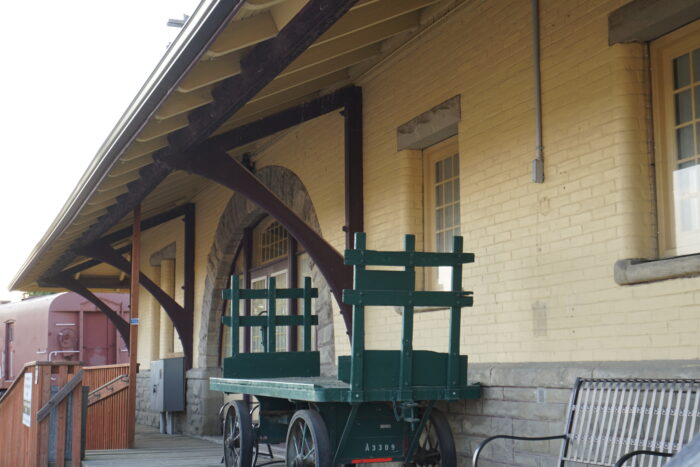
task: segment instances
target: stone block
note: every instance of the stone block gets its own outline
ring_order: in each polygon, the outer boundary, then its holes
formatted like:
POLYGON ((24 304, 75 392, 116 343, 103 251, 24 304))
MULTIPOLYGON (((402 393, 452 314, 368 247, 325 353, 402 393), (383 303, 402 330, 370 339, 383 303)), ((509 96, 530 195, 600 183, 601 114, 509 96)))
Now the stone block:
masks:
POLYGON ((482 386, 482 399, 490 399, 503 400, 505 395, 504 392, 504 388, 496 386, 482 386))
POLYGON ((565 406, 557 404, 545 404, 525 402, 507 401, 484 401, 483 408, 483 414, 499 417, 518 418, 522 418, 530 420, 541 420, 545 421, 550 420, 554 421, 562 419, 566 408, 565 406))
POLYGON ((509 435, 513 435, 513 421, 509 418, 504 418, 488 416, 473 416, 461 417, 461 432, 470 436, 482 436, 487 437, 500 434, 509 435))
POLYGON ((538 402, 537 392, 537 388, 520 388, 508 387, 503 389, 503 399, 513 401, 538 402))

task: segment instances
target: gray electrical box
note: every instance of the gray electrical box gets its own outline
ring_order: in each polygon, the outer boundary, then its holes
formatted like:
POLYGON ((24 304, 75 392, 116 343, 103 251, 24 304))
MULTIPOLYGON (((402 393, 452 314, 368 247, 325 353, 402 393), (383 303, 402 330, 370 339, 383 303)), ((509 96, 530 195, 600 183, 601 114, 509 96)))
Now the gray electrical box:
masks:
POLYGON ((178 358, 170 358, 151 362, 150 373, 151 391, 151 410, 158 412, 176 412, 185 410, 185 390, 184 386, 185 382, 184 371, 184 357, 178 358))

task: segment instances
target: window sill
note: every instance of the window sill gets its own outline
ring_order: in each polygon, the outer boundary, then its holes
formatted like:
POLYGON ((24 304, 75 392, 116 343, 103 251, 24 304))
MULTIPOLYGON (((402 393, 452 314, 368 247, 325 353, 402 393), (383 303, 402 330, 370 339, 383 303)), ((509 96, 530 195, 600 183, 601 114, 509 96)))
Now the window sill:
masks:
POLYGON ((620 285, 629 285, 653 282, 671 279, 700 276, 700 254, 695 254, 655 260, 645 259, 623 259, 616 262, 614 268, 614 274, 615 282, 620 285))

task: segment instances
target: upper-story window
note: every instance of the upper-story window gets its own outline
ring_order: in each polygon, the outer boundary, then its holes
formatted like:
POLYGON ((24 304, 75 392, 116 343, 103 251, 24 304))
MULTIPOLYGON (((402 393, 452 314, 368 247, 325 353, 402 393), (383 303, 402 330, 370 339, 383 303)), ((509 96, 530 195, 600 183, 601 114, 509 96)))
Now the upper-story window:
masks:
POLYGON ((660 254, 666 257, 700 252, 700 22, 695 22, 651 43, 656 148, 659 194, 660 254))
POLYGON ((274 221, 263 227, 262 231, 258 234, 260 257, 260 263, 263 264, 279 259, 284 258, 288 252, 288 235, 286 230, 279 222, 274 221))

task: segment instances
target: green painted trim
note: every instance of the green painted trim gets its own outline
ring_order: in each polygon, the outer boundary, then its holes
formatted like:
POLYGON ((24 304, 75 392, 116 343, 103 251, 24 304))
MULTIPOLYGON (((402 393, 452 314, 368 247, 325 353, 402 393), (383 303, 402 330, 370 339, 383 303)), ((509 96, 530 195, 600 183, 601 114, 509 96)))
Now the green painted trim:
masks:
MULTIPOLYGON (((336 379, 328 386, 318 382, 319 378, 244 379, 240 378, 210 378, 210 389, 227 393, 244 394, 272 397, 301 401, 318 402, 352 402, 350 396, 349 385, 340 383, 336 379)), ((481 395, 481 387, 478 383, 466 386, 454 388, 448 391, 445 387, 433 387, 417 386, 413 387, 414 400, 437 400, 452 401, 468 399, 478 399, 481 395)), ((363 402, 374 402, 398 400, 398 388, 366 389, 363 393, 363 402)))
POLYGON ((457 266, 464 264, 474 262, 476 256, 472 253, 458 253, 460 254, 451 253, 416 252, 410 255, 405 252, 361 250, 356 247, 354 250, 345 250, 345 264, 356 266, 367 266, 371 265, 382 266, 411 266, 424 267, 457 266))
MULTIPOLYGON (((267 316, 241 316, 238 318, 239 326, 244 327, 264 327, 268 325, 268 321, 267 316)), ((275 320, 276 326, 301 326, 305 324, 305 320, 304 316, 284 315, 276 315, 275 320)), ((222 316, 222 323, 228 326, 232 326, 232 317, 228 316, 222 316)), ((318 316, 314 315, 308 318, 309 322, 309 325, 318 325, 318 316)))
POLYGON ((224 378, 261 378, 284 377, 316 377, 320 375, 320 353, 316 352, 279 352, 257 353, 240 353, 224 359, 223 374, 224 378))
POLYGON ((387 290, 353 290, 345 289, 343 292, 343 302, 351 305, 374 306, 412 306, 435 307, 467 307, 473 305, 473 301, 472 292, 466 291, 409 291, 387 290))
MULTIPOLYGON (((305 293, 310 293, 311 298, 318 298, 318 288, 311 288, 307 291, 303 288, 292 288, 290 289, 276 289, 276 295, 278 299, 304 299, 305 293)), ((269 296, 269 289, 240 289, 239 292, 240 293, 239 298, 248 300, 253 299, 267 299, 269 296)), ((224 300, 232 300, 232 289, 222 289, 222 296, 224 300)))

